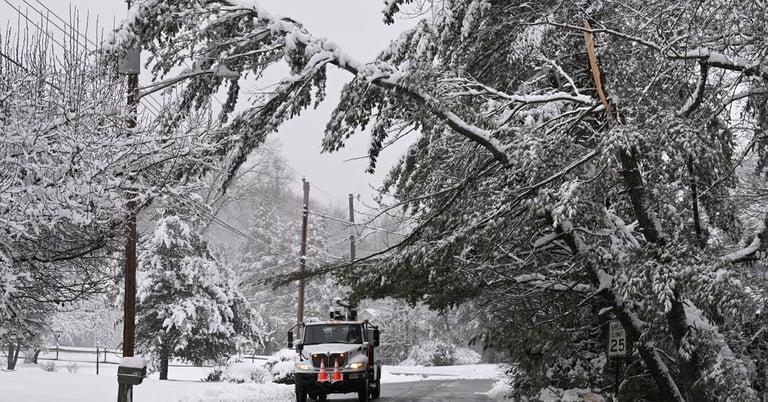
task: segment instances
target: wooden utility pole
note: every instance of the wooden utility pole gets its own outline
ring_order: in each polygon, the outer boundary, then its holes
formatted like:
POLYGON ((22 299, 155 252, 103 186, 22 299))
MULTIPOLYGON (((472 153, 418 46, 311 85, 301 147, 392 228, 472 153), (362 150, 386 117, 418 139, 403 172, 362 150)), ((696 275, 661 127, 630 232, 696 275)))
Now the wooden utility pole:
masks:
MULTIPOLYGON (((127 200, 126 205, 127 216, 126 221, 125 266, 123 334, 123 357, 129 357, 134 356, 135 326, 136 267, 137 263, 136 253, 137 239, 136 216, 137 211, 136 194, 130 190, 126 195, 127 200)), ((127 74, 127 111, 126 126, 129 136, 137 124, 138 92, 138 77, 140 66, 139 51, 129 51, 119 65, 119 72, 127 74)), ((118 402, 132 402, 132 385, 119 384, 118 391, 118 402)), ((132 0, 126 0, 129 10, 132 4, 132 0)))
POLYGON ((353 262, 355 261, 355 229, 354 222, 355 224, 354 215, 354 201, 353 194, 349 193, 349 210, 350 232, 349 236, 350 240, 350 261, 353 262))
POLYGON ((301 339, 302 329, 301 324, 303 323, 304 317, 304 308, 305 282, 303 275, 305 271, 307 242, 308 211, 309 195, 309 182, 302 178, 303 186, 303 198, 302 221, 299 274, 300 274, 298 296, 297 323, 297 339, 301 339))

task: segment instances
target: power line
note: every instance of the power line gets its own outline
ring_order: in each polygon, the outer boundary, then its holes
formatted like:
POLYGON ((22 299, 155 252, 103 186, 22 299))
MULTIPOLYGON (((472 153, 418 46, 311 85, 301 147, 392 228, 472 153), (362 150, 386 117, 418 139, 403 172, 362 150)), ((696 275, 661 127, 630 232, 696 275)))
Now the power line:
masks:
POLYGON ((1 56, 17 66, 23 69, 24 71, 29 72, 29 70, 24 66, 9 56, 2 52, 4 51, 0 50, 0 56, 1 56))
MULTIPOLYGON (((369 223, 357 224, 349 222, 349 221, 319 213, 313 210, 310 210, 310 213, 345 225, 347 227, 353 226, 356 228, 362 228, 355 231, 361 233, 365 230, 369 230, 375 232, 381 232, 394 235, 405 236, 404 234, 392 231, 387 229, 374 226, 370 225, 369 223)), ((357 241, 356 244, 360 244, 357 241)), ((343 240, 347 241, 348 239, 343 240)))
MULTIPOLYGON (((79 34, 85 41, 93 45, 96 50, 99 46, 95 42, 91 40, 84 34, 80 33, 79 28, 72 26, 66 21, 45 5, 39 0, 34 0, 41 6, 49 13, 53 15, 64 24, 64 26, 71 29, 75 32, 79 34)), ((28 2, 27 0, 21 0, 26 4, 34 9, 28 2)), ((42 12, 38 11, 41 15, 42 17, 42 12)))
MULTIPOLYGON (((346 198, 337 196, 330 193, 317 186, 314 182, 313 184, 313 189, 329 197, 338 201, 346 201, 346 198)), ((282 164, 293 172, 301 177, 310 177, 302 173, 297 170, 289 164, 283 160, 282 164)))
MULTIPOLYGON (((98 44, 92 41, 76 27, 67 23, 64 19, 37 0, 48 12, 64 23, 65 27, 70 28, 70 30, 66 30, 51 20, 49 16, 45 15, 42 11, 36 8, 26 0, 22 0, 28 7, 39 14, 41 18, 45 18, 47 23, 57 28, 64 34, 66 38, 72 40, 76 45, 88 50, 87 43, 83 44, 75 35, 76 34, 92 44, 98 49, 98 44)), ((153 117, 157 118, 163 114, 161 110, 165 107, 152 96, 148 96, 142 105, 153 117)), ((17 8, 10 4, 8 0, 3 0, 8 4, 18 13, 34 25, 39 30, 48 36, 64 50, 67 48, 64 45, 54 39, 49 32, 45 31, 39 26, 33 22, 17 8)))
MULTIPOLYGON (((18 8, 7 0, 4 0, 6 4, 8 4, 15 11, 21 16, 38 29, 42 33, 49 37, 53 42, 57 44, 63 49, 67 48, 58 41, 47 31, 33 21, 24 13, 18 8)), ((49 23, 51 21, 48 19, 49 23)))
MULTIPOLYGON (((42 11, 37 9, 33 6, 26 0, 22 0, 27 6, 27 7, 31 9, 39 14, 41 18, 45 18, 47 24, 52 25, 57 28, 61 31, 67 36, 67 31, 59 26, 54 22, 46 15, 44 15, 42 11)), ((73 37, 71 37, 76 44, 83 47, 88 52, 88 48, 73 37)), ((50 14, 51 13, 64 23, 65 27, 67 24, 62 18, 48 10, 50 14)))
MULTIPOLYGON (((83 48, 87 51, 87 46, 82 44, 77 38, 75 38, 73 33, 68 31, 51 21, 50 17, 46 16, 43 12, 37 9, 25 0, 23 0, 29 8, 38 13, 41 17, 45 19, 46 23, 52 25, 60 30, 64 34, 65 38, 72 40, 76 45, 83 48)), ((32 21, 29 17, 18 8, 12 4, 8 0, 4 0, 9 6, 21 16, 25 18, 27 22, 31 24, 55 43, 64 51, 66 52, 66 46, 54 38, 52 34, 41 26, 32 21)), ((161 114, 157 107, 150 104, 143 105, 146 110, 155 117, 161 114)), ((24 69, 26 72, 31 73, 31 71, 20 63, 6 55, 1 55, 16 65, 24 69)), ((45 81, 48 85, 62 92, 62 89, 46 80, 45 81)), ((86 36, 73 27, 72 31, 83 37, 86 36)), ((53 12, 48 11, 62 21, 64 20, 53 12)))
MULTIPOLYGON (((20 68, 24 70, 26 72, 32 74, 32 72, 26 67, 20 63, 4 53, 0 49, 0 56, 1 56, 20 68)), ((62 90, 61 88, 56 85, 45 79, 44 82, 51 87, 61 92, 62 90)))
MULTIPOLYGON (((202 206, 198 205, 195 201, 190 199, 186 196, 180 194, 179 198, 189 206, 191 206, 211 220, 215 223, 240 236, 272 251, 284 255, 294 257, 289 253, 273 247, 250 235, 236 228, 222 220, 202 206)), ((300 261, 297 257, 296 262, 300 261)))

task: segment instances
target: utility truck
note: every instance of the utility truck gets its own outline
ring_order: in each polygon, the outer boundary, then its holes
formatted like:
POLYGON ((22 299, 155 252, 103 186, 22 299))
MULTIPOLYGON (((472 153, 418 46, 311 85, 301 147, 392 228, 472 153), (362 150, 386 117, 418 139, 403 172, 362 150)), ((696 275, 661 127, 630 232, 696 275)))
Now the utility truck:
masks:
POLYGON ((357 393, 359 402, 367 402, 380 396, 381 376, 381 364, 376 353, 376 349, 380 343, 379 329, 366 320, 358 320, 356 303, 343 304, 338 298, 329 313, 329 320, 320 322, 302 323, 296 326, 299 331, 300 337, 294 345, 293 331, 288 331, 288 347, 297 349, 294 371, 296 398, 297 402, 305 402, 310 398, 323 402, 327 400, 327 395, 333 393, 357 393))

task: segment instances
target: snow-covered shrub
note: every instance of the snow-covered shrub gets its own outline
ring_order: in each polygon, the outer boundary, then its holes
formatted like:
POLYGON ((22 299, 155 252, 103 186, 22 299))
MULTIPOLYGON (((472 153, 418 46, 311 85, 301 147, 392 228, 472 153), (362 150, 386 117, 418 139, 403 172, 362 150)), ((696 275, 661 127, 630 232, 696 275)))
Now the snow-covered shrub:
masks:
POLYGON ((448 366, 454 364, 454 359, 453 355, 455 348, 453 345, 440 342, 435 342, 435 346, 434 350, 432 354, 432 361, 433 365, 438 366, 448 366))
POLYGON ((459 365, 465 365, 478 364, 481 360, 481 356, 479 353, 472 349, 464 347, 455 347, 453 355, 454 364, 459 365))
POLYGON ((80 367, 78 366, 76 362, 73 362, 67 365, 67 371, 74 374, 78 373, 80 367))
POLYGON ((240 363, 234 363, 226 367, 223 372, 221 378, 223 381, 235 383, 255 383, 262 384, 271 381, 272 377, 269 371, 263 366, 252 363, 238 362, 240 363))
POLYGON ((59 367, 56 366, 55 362, 51 361, 46 362, 39 365, 42 370, 48 372, 54 372, 58 371, 59 367))
POLYGON ((222 381, 223 369, 224 368, 216 367, 204 378, 202 378, 202 381, 207 382, 218 382, 222 381))
POLYGON ((442 366, 453 365, 455 362, 454 354, 455 350, 455 346, 441 341, 430 341, 420 345, 416 345, 410 349, 407 359, 399 364, 405 366, 411 365, 426 366, 442 366))
POLYGON ((289 384, 293 384, 294 382, 293 374, 294 364, 294 357, 296 356, 296 352, 291 349, 282 349, 270 356, 265 365, 266 368, 268 369, 272 376, 272 381, 276 383, 289 384))

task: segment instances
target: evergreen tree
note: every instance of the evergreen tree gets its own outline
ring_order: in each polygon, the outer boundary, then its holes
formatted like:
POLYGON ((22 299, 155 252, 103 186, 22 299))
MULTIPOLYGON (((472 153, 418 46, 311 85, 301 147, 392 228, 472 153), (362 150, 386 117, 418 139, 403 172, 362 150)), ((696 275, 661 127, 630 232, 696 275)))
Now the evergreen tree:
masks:
POLYGON ((150 356, 153 363, 160 372, 160 379, 167 379, 169 358, 178 358, 198 365, 225 360, 237 351, 242 344, 249 341, 254 332, 252 313, 248 304, 236 288, 231 271, 217 262, 209 250, 207 244, 192 227, 179 216, 172 213, 167 213, 157 222, 154 232, 143 241, 143 250, 139 257, 139 282, 137 292, 137 316, 136 339, 137 349, 142 353, 150 356))

